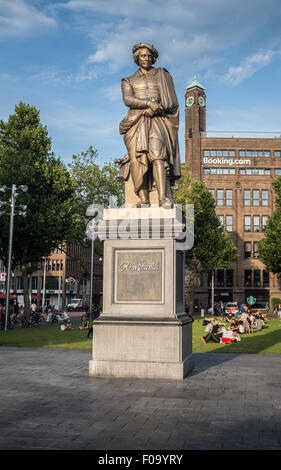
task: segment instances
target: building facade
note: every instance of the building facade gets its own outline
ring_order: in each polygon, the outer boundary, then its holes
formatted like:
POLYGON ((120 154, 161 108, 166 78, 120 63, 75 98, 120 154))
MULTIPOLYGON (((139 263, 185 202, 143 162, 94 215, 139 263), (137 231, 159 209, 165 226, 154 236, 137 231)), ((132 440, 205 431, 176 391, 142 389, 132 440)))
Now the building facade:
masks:
MULTIPOLYGON (((185 162, 190 165, 192 176, 204 183, 213 195, 216 201, 216 211, 224 228, 238 249, 239 256, 236 262, 228 269, 215 271, 215 302, 222 300, 224 302, 230 301, 247 302, 248 296, 253 296, 256 300, 256 304, 264 305, 275 297, 281 298, 281 287, 280 282, 276 276, 268 272, 259 258, 257 242, 263 237, 267 219, 272 213, 275 207, 274 195, 272 183, 275 178, 281 175, 281 138, 237 137, 208 137, 206 126, 206 96, 204 88, 198 81, 194 80, 186 89, 185 104, 185 143, 186 157, 185 162)), ((211 295, 211 274, 202 276, 195 294, 194 307, 210 305, 211 295)))
MULTIPOLYGON (((37 271, 32 274, 29 279, 29 293, 30 301, 35 301, 38 306, 47 305, 58 306, 62 307, 70 303, 73 298, 81 298, 85 304, 89 305, 90 295, 90 277, 91 247, 79 245, 81 244, 71 243, 57 249, 47 258, 43 260, 37 271)), ((102 280, 103 272, 102 265, 103 261, 101 256, 95 254, 94 259, 93 294, 93 302, 101 305, 102 291, 102 280)), ((20 306, 24 304, 22 277, 21 271, 16 269, 12 274, 12 278, 10 296, 10 301, 17 300, 20 306)), ((0 300, 4 301, 6 296, 6 282, 2 281, 0 284, 0 300)), ((2 274, 6 271, 3 263, 1 261, 0 268, 2 274)))

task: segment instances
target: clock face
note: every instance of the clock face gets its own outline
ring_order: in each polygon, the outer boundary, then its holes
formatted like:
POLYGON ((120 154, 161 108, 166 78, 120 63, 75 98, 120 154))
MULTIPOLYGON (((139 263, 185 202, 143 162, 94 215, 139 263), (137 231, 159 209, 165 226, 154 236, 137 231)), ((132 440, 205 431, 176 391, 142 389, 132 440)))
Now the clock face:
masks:
POLYGON ((203 96, 199 96, 198 100, 198 104, 203 107, 204 105, 205 107, 205 100, 203 96))
POLYGON ((186 102, 186 104, 189 108, 190 107, 194 104, 194 97, 192 96, 188 96, 190 97, 187 97, 186 102))

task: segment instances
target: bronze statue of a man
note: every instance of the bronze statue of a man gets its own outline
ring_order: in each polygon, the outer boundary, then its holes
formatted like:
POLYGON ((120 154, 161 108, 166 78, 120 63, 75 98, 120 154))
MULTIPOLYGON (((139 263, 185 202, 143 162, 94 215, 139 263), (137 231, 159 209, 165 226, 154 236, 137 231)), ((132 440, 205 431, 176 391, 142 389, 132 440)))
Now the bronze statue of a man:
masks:
POLYGON ((149 204, 149 192, 152 188, 152 183, 156 183, 158 194, 159 206, 168 208, 173 206, 171 186, 176 178, 180 178, 180 160, 178 142, 179 107, 172 78, 167 70, 163 68, 154 68, 153 66, 159 54, 152 44, 140 43, 134 46, 132 50, 135 63, 140 67, 132 76, 122 79, 122 92, 125 105, 130 108, 126 116, 120 124, 120 134, 124 135, 124 139, 128 152, 130 171, 134 186, 134 190, 139 198, 138 206, 149 204))

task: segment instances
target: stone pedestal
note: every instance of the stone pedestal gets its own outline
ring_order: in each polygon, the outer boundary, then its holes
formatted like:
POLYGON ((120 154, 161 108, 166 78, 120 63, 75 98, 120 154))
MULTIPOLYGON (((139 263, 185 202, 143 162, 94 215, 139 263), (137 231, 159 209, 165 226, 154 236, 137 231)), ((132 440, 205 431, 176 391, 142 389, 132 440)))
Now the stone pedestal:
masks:
POLYGON ((103 311, 99 319, 95 320, 93 326, 93 355, 89 367, 90 376, 132 377, 141 378, 183 379, 193 367, 192 348, 192 322, 185 312, 184 285, 184 251, 181 251, 177 237, 183 228, 176 209, 145 208, 147 209, 115 209, 105 210, 103 232, 105 237, 104 254, 103 311), (131 229, 127 238, 128 232, 124 227, 131 229))

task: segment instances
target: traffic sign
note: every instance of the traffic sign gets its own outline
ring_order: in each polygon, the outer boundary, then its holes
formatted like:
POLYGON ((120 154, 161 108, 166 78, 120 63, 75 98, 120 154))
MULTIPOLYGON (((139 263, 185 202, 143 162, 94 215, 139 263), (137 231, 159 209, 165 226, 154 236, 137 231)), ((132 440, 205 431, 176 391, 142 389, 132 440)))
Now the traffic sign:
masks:
POLYGON ((1 273, 0 276, 0 280, 1 282, 5 282, 6 280, 6 273, 1 273))
POLYGON ((71 285, 73 285, 77 282, 76 281, 73 277, 68 277, 70 278, 67 278, 65 282, 71 285))

